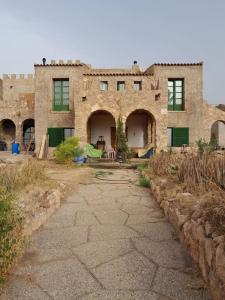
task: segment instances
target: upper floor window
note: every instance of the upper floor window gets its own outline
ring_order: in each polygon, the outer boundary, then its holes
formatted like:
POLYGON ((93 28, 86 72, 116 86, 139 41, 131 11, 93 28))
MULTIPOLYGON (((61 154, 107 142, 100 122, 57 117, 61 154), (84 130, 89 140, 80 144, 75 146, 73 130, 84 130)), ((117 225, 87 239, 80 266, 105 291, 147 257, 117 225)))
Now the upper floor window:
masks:
POLYGON ((118 81, 117 84, 117 91, 121 91, 125 90, 125 81, 118 81))
POLYGON ((54 85, 54 99, 53 110, 58 111, 69 111, 69 79, 54 79, 53 83, 54 85))
POLYGON ((171 111, 183 111, 184 109, 184 80, 182 79, 169 79, 168 82, 168 110, 171 111))
POLYGON ((135 91, 139 91, 142 90, 142 82, 140 81, 134 81, 134 89, 135 91))
POLYGON ((103 91, 107 91, 108 89, 108 81, 101 81, 100 84, 100 90, 103 91))

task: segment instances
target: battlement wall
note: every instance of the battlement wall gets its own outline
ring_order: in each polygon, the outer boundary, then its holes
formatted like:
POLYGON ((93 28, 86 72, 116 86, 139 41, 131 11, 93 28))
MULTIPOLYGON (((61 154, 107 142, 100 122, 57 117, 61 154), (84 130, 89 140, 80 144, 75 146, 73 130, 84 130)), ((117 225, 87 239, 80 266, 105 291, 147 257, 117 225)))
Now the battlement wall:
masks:
POLYGON ((45 63, 37 64, 33 65, 36 67, 40 67, 57 66, 75 66, 80 67, 84 66, 90 69, 91 69, 91 65, 89 64, 84 63, 77 59, 78 60, 71 60, 73 59, 65 60, 60 59, 58 60, 50 60, 50 62, 45 61, 45 63))
POLYGON ((34 74, 3 74, 2 77, 3 80, 34 80, 35 78, 34 79, 34 74))

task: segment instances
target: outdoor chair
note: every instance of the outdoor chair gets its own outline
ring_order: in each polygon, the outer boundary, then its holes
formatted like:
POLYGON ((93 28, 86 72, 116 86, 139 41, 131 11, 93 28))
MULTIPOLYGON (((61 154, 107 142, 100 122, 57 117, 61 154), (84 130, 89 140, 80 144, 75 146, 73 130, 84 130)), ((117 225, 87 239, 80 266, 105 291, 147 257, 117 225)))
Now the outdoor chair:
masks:
POLYGON ((106 148, 105 150, 106 154, 106 158, 109 159, 115 159, 116 154, 114 149, 112 148, 106 148))

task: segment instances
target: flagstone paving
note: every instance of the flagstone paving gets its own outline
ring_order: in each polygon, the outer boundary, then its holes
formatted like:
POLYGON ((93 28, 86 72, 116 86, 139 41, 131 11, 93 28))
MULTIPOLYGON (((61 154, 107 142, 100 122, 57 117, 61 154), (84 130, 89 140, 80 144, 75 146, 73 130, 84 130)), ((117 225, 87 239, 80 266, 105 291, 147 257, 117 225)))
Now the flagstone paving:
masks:
POLYGON ((80 184, 78 190, 65 201, 61 207, 48 221, 43 227, 33 234, 31 244, 27 250, 20 264, 14 271, 10 278, 0 299, 14 300, 47 299, 114 300, 208 300, 212 299, 206 290, 198 288, 202 278, 197 277, 196 269, 183 246, 177 241, 172 227, 166 220, 158 205, 149 193, 149 189, 138 186, 138 174, 133 170, 113 170, 112 174, 103 171, 89 184, 80 184))

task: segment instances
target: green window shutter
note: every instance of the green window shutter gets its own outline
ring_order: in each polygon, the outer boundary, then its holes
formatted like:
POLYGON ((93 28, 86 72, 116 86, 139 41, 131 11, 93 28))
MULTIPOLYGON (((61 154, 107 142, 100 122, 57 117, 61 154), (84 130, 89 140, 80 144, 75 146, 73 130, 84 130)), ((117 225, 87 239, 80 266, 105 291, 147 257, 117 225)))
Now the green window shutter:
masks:
POLYGON ((182 79, 168 79, 168 111, 183 111, 184 109, 184 80, 182 79))
POLYGON ((64 129, 62 128, 48 128, 49 142, 49 147, 55 147, 57 146, 63 141, 64 137, 64 129))
POLYGON ((56 78, 53 82, 54 86, 54 91, 53 89, 54 95, 53 110, 56 111, 69 111, 69 80, 67 79, 62 80, 60 79, 56 80, 56 78))
POLYGON ((175 147, 180 147, 184 144, 190 145, 189 144, 189 128, 173 128, 172 133, 172 146, 175 147))

